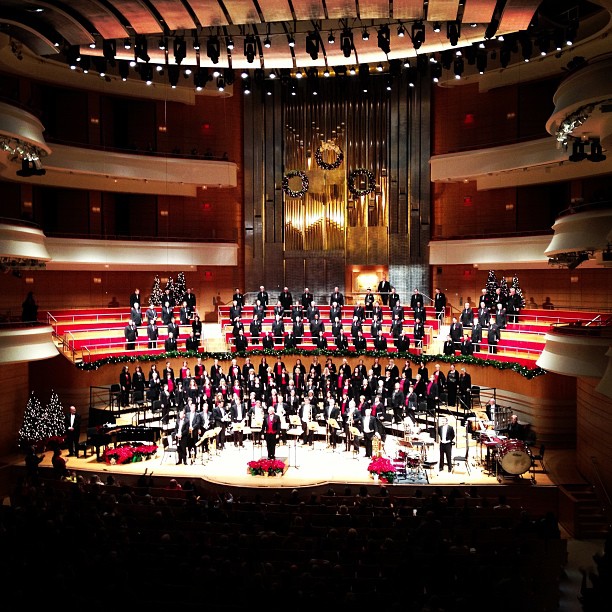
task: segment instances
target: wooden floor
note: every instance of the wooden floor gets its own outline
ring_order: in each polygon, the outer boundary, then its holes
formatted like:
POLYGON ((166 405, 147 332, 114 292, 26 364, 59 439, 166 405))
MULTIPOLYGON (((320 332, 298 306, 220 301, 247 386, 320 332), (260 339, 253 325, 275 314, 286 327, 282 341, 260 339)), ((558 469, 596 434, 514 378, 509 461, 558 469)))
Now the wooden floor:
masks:
MULTIPOLYGON (((69 469, 89 473, 96 473, 104 478, 108 474, 141 475, 145 469, 161 477, 181 479, 200 479, 204 482, 230 486, 249 487, 308 487, 339 484, 370 485, 374 483, 367 469, 369 462, 362 445, 359 454, 347 452, 343 441, 334 450, 328 446, 325 438, 316 439, 313 446, 303 445, 294 438, 277 447, 277 458, 286 460, 288 468, 282 477, 252 477, 247 470, 247 462, 267 456, 265 444, 255 444, 251 439, 245 440, 245 446, 237 448, 229 437, 224 449, 208 454, 199 452, 192 463, 176 466, 177 456, 173 453, 165 453, 160 445, 156 456, 144 462, 121 465, 111 465, 97 459, 95 453, 82 457, 66 457, 69 469)), ((408 467, 406 478, 401 478, 399 484, 448 485, 489 485, 556 486, 560 478, 566 482, 582 482, 577 473, 571 469, 571 457, 551 452, 546 458, 546 472, 538 462, 535 469, 529 469, 521 474, 506 474, 497 460, 486 462, 486 450, 474 439, 463 434, 464 428, 458 427, 457 443, 453 450, 453 457, 466 455, 466 442, 469 446, 468 465, 458 461, 451 472, 438 470, 439 446, 434 441, 407 451, 414 453, 413 467, 408 467), (560 471, 561 476, 554 473, 552 469, 560 471)), ((392 459, 398 456, 398 451, 408 450, 400 444, 401 437, 387 435, 382 454, 392 459)), ((50 465, 51 453, 47 452, 41 467, 50 465)))

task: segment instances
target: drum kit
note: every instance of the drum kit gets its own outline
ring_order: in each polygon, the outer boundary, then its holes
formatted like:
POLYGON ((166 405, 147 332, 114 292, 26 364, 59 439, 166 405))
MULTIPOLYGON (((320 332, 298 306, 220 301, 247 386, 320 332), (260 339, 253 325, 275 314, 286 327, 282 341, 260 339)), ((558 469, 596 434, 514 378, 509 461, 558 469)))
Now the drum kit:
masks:
POLYGON ((520 476, 529 470, 532 465, 532 457, 530 449, 525 442, 515 439, 509 439, 504 436, 495 434, 495 432, 485 432, 480 434, 480 444, 486 448, 486 456, 483 461, 481 449, 481 463, 490 475, 495 475, 501 483, 502 476, 520 476))

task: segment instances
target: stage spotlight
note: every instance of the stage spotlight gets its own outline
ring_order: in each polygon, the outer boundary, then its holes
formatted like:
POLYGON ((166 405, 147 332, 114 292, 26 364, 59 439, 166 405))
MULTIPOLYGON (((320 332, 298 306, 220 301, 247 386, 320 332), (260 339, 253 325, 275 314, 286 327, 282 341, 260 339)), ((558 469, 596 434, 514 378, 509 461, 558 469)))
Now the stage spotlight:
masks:
POLYGON ((578 20, 573 19, 568 26, 566 30, 566 43, 569 47, 574 43, 576 36, 578 28, 578 20))
POLYGON ((74 45, 69 48, 66 53, 68 64, 72 70, 76 69, 78 63, 81 59, 80 51, 79 46, 74 45))
POLYGON ((486 28, 485 33, 484 35, 485 39, 489 40, 495 37, 497 30, 499 26, 499 22, 497 18, 493 18, 486 28))
POLYGON ((295 40, 293 35, 291 34, 289 34, 288 39, 288 44, 291 48, 295 47, 295 40))
POLYGON ((225 79, 221 76, 217 78, 217 85, 218 91, 223 92, 225 89, 225 84, 226 86, 225 79))
POLYGON ((369 64, 359 64, 359 79, 361 88, 363 93, 367 93, 369 86, 369 64))
POLYGON ((116 40, 108 40, 104 39, 103 42, 103 55, 105 59, 112 63, 114 62, 116 54, 116 40))
POLYGON ((168 76, 169 82, 172 88, 176 88, 177 87, 180 74, 180 67, 177 65, 168 65, 168 76))
POLYGON ((349 58, 354 47, 353 40, 353 34, 351 30, 345 27, 341 35, 341 46, 343 53, 344 57, 349 58))
POLYGON ((186 58, 186 40, 182 37, 176 37, 173 42, 174 57, 177 65, 180 65, 182 61, 186 58))
POLYGON ((456 79, 460 79, 464 71, 464 61, 461 57, 457 57, 454 62, 454 66, 453 69, 455 76, 456 79))
POLYGON ((412 36, 411 36, 414 49, 416 50, 420 49, 420 48, 425 41, 425 25, 421 22, 415 22, 412 26, 411 30, 412 36))
POLYGON ((387 56, 390 52, 390 31, 388 25, 384 24, 379 29, 377 35, 378 46, 387 56))
POLYGON ((251 92, 251 81, 249 76, 247 74, 247 77, 243 79, 243 91, 245 95, 249 95, 251 92))
POLYGON ((120 76, 122 80, 123 81, 127 81, 127 79, 129 75, 129 62, 126 60, 120 60, 118 63, 118 68, 120 76))
POLYGON ((213 64, 217 64, 219 62, 220 52, 220 45, 219 40, 217 36, 210 36, 207 41, 207 55, 213 64))
POLYGON ((148 43, 146 37, 140 35, 136 36, 134 49, 135 53, 135 58, 147 63, 151 60, 148 54, 148 43))
POLYGON ((603 154, 602 146, 599 139, 592 139, 591 142, 591 151, 586 157, 588 161, 595 162, 601 162, 606 160, 606 155, 603 154))
POLYGON ((477 53, 476 60, 476 65, 478 70, 480 74, 484 74, 487 67, 488 56, 486 51, 481 51, 477 53))
POLYGON ((201 91, 206 85, 209 79, 208 69, 204 67, 199 67, 194 73, 194 86, 197 91, 201 91))
POLYGON ((456 21, 448 21, 447 24, 447 36, 452 46, 457 46, 460 35, 460 23, 456 21))
POLYGON ((404 37, 406 32, 405 28, 403 24, 401 24, 398 26, 397 33, 398 37, 402 38, 404 37))
POLYGON ((318 32, 314 31, 309 33, 306 38, 306 50, 309 54, 312 60, 317 60, 319 53, 320 41, 318 32))
POLYGON ((244 43, 244 54, 246 58, 248 63, 253 63, 255 57, 256 49, 256 42, 255 38, 252 34, 248 34, 245 38, 244 43))
POLYGON ((335 44, 335 37, 333 31, 330 31, 329 35, 328 36, 328 43, 331 44, 335 44))
POLYGON ((532 54, 533 46, 531 39, 527 36, 525 36, 520 39, 522 56, 525 62, 529 62, 532 54))
POLYGON ((433 31, 437 33, 439 33, 441 30, 441 26, 440 22, 436 21, 433 25, 433 31))
POLYGON ((574 139, 572 146, 572 154, 568 158, 569 161, 574 162, 578 162, 582 161, 587 158, 585 151, 585 143, 578 139, 574 139))
POLYGON ((432 80, 434 83, 438 83, 441 77, 442 73, 442 67, 439 62, 434 64, 432 64, 430 70, 431 70, 431 74, 432 80))
POLYGON ((234 48, 234 43, 233 38, 232 36, 228 36, 226 39, 226 47, 228 51, 232 51, 234 48))

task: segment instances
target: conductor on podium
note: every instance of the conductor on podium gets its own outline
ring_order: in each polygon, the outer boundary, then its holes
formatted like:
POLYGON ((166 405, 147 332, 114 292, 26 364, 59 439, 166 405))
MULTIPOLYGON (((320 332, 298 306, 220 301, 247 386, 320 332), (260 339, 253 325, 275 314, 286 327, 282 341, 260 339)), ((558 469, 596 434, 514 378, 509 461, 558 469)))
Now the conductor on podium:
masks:
POLYGON ((268 413, 265 418, 262 427, 262 432, 264 435, 266 442, 268 454, 268 459, 275 459, 275 452, 277 441, 281 428, 281 423, 279 415, 276 414, 273 406, 268 406, 268 413))

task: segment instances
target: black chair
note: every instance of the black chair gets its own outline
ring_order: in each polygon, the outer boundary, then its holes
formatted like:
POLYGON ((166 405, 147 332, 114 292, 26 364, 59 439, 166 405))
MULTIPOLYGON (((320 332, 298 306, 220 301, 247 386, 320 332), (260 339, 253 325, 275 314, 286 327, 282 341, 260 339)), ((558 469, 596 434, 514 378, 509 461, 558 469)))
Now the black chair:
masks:
POLYGON ((471 405, 472 409, 477 408, 480 410, 482 408, 480 392, 481 392, 480 386, 473 385, 470 390, 471 400, 471 405))
POLYGON ((470 467, 469 462, 469 448, 467 447, 465 456, 453 456, 453 473, 455 467, 462 463, 464 463, 468 475, 471 475, 470 467))
POLYGON ((535 454, 532 454, 532 463, 535 467, 535 462, 539 462, 543 472, 546 472, 545 464, 544 463, 545 445, 541 444, 539 449, 539 453, 535 454))
POLYGON ((110 394, 109 392, 110 400, 109 402, 112 410, 116 407, 120 410, 121 406, 120 397, 121 399, 121 386, 117 383, 111 384, 110 389, 110 394))

